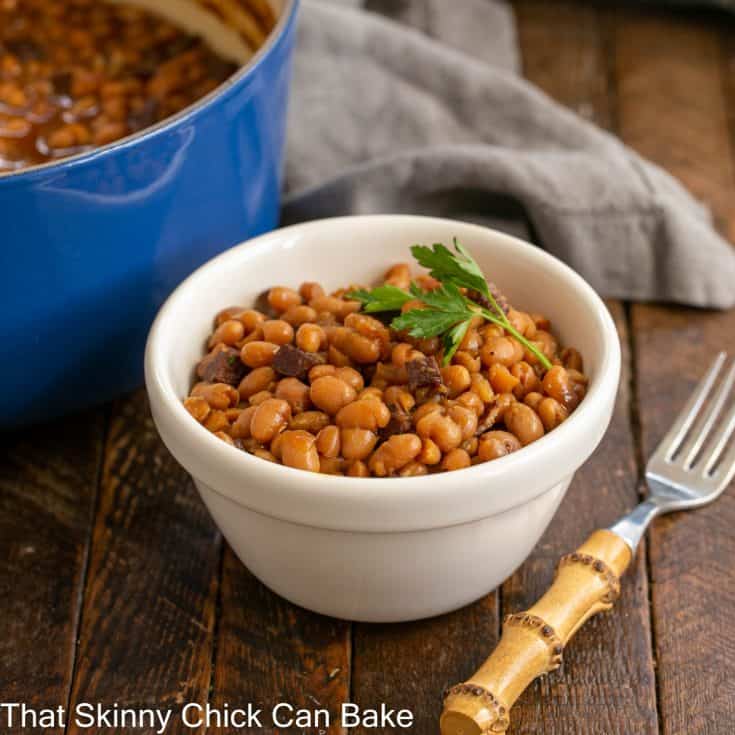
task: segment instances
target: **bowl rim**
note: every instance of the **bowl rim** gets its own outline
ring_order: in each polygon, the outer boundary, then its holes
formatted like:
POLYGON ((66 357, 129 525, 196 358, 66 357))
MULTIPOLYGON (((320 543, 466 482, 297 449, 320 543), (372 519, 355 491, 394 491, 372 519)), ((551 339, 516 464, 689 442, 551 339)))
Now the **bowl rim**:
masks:
POLYGON ((295 21, 296 13, 300 0, 284 0, 284 6, 276 23, 265 41, 246 63, 213 90, 173 115, 141 130, 102 146, 70 156, 11 171, 0 171, 0 186, 10 181, 36 177, 85 164, 119 149, 131 147, 141 140, 163 134, 183 122, 206 112, 216 100, 227 98, 239 84, 252 77, 265 60, 279 45, 295 21))
POLYGON ((594 450, 608 427, 618 388, 621 354, 617 330, 609 311, 592 287, 566 264, 536 246, 496 230, 457 220, 413 215, 394 214, 345 216, 315 220, 278 229, 239 244, 207 262, 180 284, 162 306, 150 330, 145 355, 146 384, 155 421, 165 444, 193 477, 213 491, 255 511, 297 523, 335 529, 381 532, 415 530, 466 523, 521 505, 571 477, 594 450), (374 227, 378 222, 390 225, 407 224, 454 226, 465 240, 473 235, 488 238, 517 249, 523 257, 542 263, 553 279, 565 281, 593 312, 602 336, 602 350, 597 371, 585 400, 563 424, 534 443, 506 457, 453 472, 406 478, 357 478, 316 474, 261 460, 226 444, 190 418, 166 371, 166 358, 159 345, 170 314, 197 289, 198 281, 232 261, 258 257, 285 239, 296 242, 295 236, 328 228, 374 227), (509 479, 515 492, 504 493, 483 491, 484 485, 500 484, 509 479), (245 486, 269 487, 268 494, 245 491, 245 486), (551 465, 549 471, 532 472, 544 462, 551 465))

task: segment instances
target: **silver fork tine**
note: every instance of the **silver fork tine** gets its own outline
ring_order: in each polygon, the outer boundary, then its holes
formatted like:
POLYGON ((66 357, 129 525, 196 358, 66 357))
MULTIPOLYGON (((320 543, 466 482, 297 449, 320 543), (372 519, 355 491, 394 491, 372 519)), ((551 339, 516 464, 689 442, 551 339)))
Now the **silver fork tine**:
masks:
POLYGON ((700 411, 717 377, 726 358, 725 351, 719 353, 713 364, 707 373, 702 379, 668 432, 659 444, 651 459, 661 459, 668 461, 682 443, 700 411))
POLYGON ((686 440, 682 449, 685 454, 684 461, 685 470, 691 468, 710 434, 730 394, 735 378, 735 361, 734 361, 717 391, 707 412, 701 427, 694 434, 690 439, 686 440))
POLYGON ((720 471, 724 471, 723 484, 727 484, 735 475, 735 446, 732 447, 726 456, 721 456, 725 449, 728 442, 735 432, 735 406, 733 406, 729 412, 726 418, 722 423, 715 436, 712 450, 706 460, 704 468, 704 474, 710 475, 714 467, 719 463, 718 476, 720 471))

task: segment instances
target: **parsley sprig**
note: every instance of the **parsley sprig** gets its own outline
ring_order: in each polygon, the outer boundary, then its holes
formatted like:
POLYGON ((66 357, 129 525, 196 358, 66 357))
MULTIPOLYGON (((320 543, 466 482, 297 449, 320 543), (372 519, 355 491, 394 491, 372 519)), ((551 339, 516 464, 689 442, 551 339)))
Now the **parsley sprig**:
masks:
POLYGON ((422 302, 422 306, 395 316, 391 322, 391 328, 417 338, 441 337, 443 345, 443 363, 448 364, 459 347, 473 319, 479 315, 489 322, 499 325, 532 353, 547 370, 552 366, 549 360, 537 346, 529 341, 513 327, 504 311, 498 304, 479 266, 466 249, 454 238, 455 254, 441 243, 429 247, 418 245, 412 247, 411 252, 419 264, 428 269, 431 276, 441 283, 435 290, 422 290, 413 282, 408 292, 391 285, 383 285, 371 290, 355 290, 347 297, 361 302, 366 313, 399 312, 407 302, 414 299, 422 302), (489 309, 471 300, 462 292, 462 288, 478 292, 490 305, 489 309))

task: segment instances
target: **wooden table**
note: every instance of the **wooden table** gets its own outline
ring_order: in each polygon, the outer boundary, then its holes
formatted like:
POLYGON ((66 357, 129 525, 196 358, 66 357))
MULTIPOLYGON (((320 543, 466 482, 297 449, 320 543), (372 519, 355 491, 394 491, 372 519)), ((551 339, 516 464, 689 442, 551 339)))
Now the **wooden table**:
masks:
MULTIPOLYGON (((601 447, 577 477, 548 533, 522 568, 495 593, 457 613, 412 625, 365 625, 329 620, 293 607, 260 586, 224 544, 189 480, 157 439, 143 391, 83 415, 5 437, 0 468, 0 701, 22 701, 35 706, 73 705, 82 701, 133 706, 176 706, 186 702, 274 704, 283 700, 307 707, 324 706, 336 711, 342 701, 413 709, 416 735, 434 735, 443 687, 470 674, 495 643, 502 615, 525 608, 549 583, 558 555, 573 548, 594 527, 605 525, 638 501, 642 463, 717 349, 735 350, 735 314, 610 302, 624 348, 624 372, 613 426, 601 447)), ((611 735, 670 733, 730 735, 735 729, 735 491, 707 509, 658 521, 624 583, 622 599, 613 613, 588 623, 568 649, 562 669, 527 690, 515 709, 512 733, 611 735)), ((581 3, 522 0, 516 3, 526 75, 555 98, 604 127, 682 179, 695 195, 712 206, 720 230, 735 237, 735 24, 720 14, 676 15, 661 11, 613 10, 581 3)), ((166 733, 184 732, 177 722, 166 733)), ((328 732, 344 732, 337 723, 328 732)))

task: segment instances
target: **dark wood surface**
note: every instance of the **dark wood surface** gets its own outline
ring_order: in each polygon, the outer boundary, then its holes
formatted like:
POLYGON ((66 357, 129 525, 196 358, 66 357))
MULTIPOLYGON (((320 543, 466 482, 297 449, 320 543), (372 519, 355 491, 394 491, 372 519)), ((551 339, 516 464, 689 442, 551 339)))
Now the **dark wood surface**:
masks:
MULTIPOLYGON (((557 516, 532 556, 497 592, 457 613, 420 623, 389 626, 354 624, 324 618, 291 606, 259 585, 223 542, 189 480, 158 440, 142 392, 86 414, 5 437, 0 466, 0 700, 50 707, 87 701, 142 707, 256 702, 268 707, 280 701, 337 712, 342 701, 413 709, 416 735, 435 735, 442 688, 468 675, 496 643, 501 615, 527 607, 549 584, 558 555, 576 546, 593 527, 607 524, 638 501, 642 460, 658 441, 707 362, 718 348, 735 352, 735 314, 610 302, 624 349, 623 379, 611 431, 588 464, 579 472, 557 516)), ((562 669, 533 685, 514 708, 512 734, 581 735, 729 735, 735 731, 735 645, 731 623, 735 604, 735 495, 731 492, 707 509, 658 520, 624 583, 622 599, 612 614, 592 620, 569 646, 562 669)), ((735 23, 719 13, 687 14, 583 3, 516 0, 525 75, 561 103, 619 135, 627 143, 680 178, 693 193, 712 207, 718 228, 732 239, 735 235, 735 23)), ((175 718, 166 733, 190 732, 175 718)), ((334 716, 329 735, 345 733, 334 716)), ((211 732, 236 732, 213 725, 211 732)), ((41 728, 25 732, 65 732, 41 728)))

